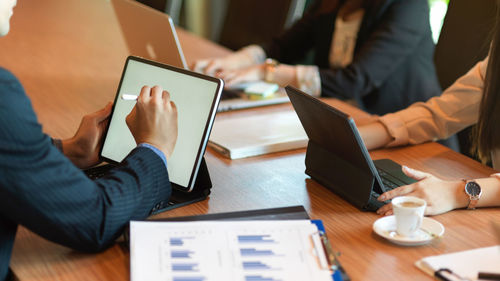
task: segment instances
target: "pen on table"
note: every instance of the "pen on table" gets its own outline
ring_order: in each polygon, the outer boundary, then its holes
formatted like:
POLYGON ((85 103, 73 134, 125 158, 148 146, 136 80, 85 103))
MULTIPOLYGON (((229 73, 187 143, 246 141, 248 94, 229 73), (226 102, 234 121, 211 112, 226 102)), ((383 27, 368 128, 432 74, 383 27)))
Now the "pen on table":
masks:
POLYGON ((493 273, 483 272, 479 272, 478 275, 478 279, 485 280, 500 280, 500 273, 493 273))
POLYGON ((138 96, 137 95, 129 94, 122 94, 121 97, 122 100, 133 101, 137 100, 138 96))
POLYGON ((458 281, 469 280, 463 278, 457 274, 451 271, 450 269, 446 268, 442 268, 440 269, 435 271, 434 276, 435 276, 437 280, 446 281, 458 281))

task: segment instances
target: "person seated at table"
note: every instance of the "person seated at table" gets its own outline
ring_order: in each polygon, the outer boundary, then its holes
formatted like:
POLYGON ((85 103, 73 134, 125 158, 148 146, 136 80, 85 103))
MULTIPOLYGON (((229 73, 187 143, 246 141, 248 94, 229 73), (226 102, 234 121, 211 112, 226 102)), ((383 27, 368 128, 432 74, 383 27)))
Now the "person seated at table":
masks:
POLYGON ((396 0, 320 0, 297 22, 280 36, 264 46, 251 45, 225 57, 198 61, 191 67, 196 71, 222 78, 229 87, 248 81, 265 80, 276 83, 281 86, 292 85, 314 96, 334 97, 346 100, 352 100, 363 109, 374 114, 382 114, 405 108, 415 102, 424 101, 433 96, 438 95, 441 91, 433 62, 434 47, 429 22, 429 9, 427 1, 417 0, 400 1, 396 0), (314 51, 314 65, 292 65, 298 61, 305 58, 311 50, 314 51), (266 62, 266 57, 274 59, 266 62))
MULTIPOLYGON (((478 63, 466 74, 459 79, 438 97, 434 97, 427 101, 414 104, 406 109, 382 116, 372 123, 360 127, 359 130, 368 149, 372 149, 422 143, 428 141, 445 138, 471 125, 476 124, 476 129, 473 136, 474 148, 479 158, 485 163, 490 161, 496 170, 500 169, 500 78, 500 21, 500 11, 498 11, 489 57, 478 63)), ((444 213, 454 209, 467 207, 472 208, 475 203, 477 207, 500 206, 500 173, 494 174, 487 178, 476 179, 471 181, 463 180, 442 180, 430 174, 403 166, 403 173, 419 181, 416 183, 396 188, 381 195, 378 200, 384 201, 403 195, 417 196, 426 200, 428 205, 425 214, 432 215, 444 213), (469 189, 477 193, 481 190, 479 200, 472 199, 466 192, 465 184, 469 185, 469 189), (473 181, 478 185, 469 184, 473 181)), ((393 213, 391 204, 386 204, 376 212, 380 214, 389 215, 393 213)))
MULTIPOLYGON (((50 137, 44 133, 28 98, 16 77, 7 70, 0 68, 0 171, 0 280, 10 279, 9 262, 18 225, 23 226, 49 240, 80 251, 93 252, 105 249, 120 235, 130 220, 138 220, 146 218, 157 203, 169 199, 171 191, 166 164, 175 146, 177 136, 177 111, 168 94, 159 87, 143 87, 136 105, 125 120, 138 145, 125 159, 120 166, 102 178, 92 182, 80 169, 97 164, 99 148, 111 109, 111 103, 101 110, 84 117, 74 137, 60 142, 61 150, 56 147, 50 137)), ((16 0, 1 0, 0 5, 0 37, 9 32, 9 22, 16 0)))

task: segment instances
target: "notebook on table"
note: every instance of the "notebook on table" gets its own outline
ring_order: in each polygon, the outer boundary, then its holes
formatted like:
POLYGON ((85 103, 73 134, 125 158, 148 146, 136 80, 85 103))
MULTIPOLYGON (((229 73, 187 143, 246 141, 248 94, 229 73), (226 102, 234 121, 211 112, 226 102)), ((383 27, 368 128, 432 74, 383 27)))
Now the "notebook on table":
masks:
POLYGON ((341 111, 291 86, 287 86, 285 89, 309 139, 307 149, 305 162, 306 166, 306 172, 309 176, 359 208, 365 210, 375 210, 386 203, 376 200, 381 193, 397 187, 416 182, 401 171, 401 166, 392 160, 384 159, 374 161, 373 162, 352 118, 341 111))
POLYGON ((209 146, 226 157, 232 159, 236 159, 301 148, 305 148, 307 144, 307 137, 301 125, 299 120, 294 112, 273 112, 246 116, 236 116, 225 119, 216 119, 209 142, 209 146))
MULTIPOLYGON (((452 280, 478 280, 478 272, 486 272, 500 275, 500 246, 492 246, 488 247, 480 248, 434 256, 425 257, 417 261, 415 265, 424 272, 432 276, 445 276, 456 277, 452 280)), ((494 281, 499 279, 490 279, 494 281)))

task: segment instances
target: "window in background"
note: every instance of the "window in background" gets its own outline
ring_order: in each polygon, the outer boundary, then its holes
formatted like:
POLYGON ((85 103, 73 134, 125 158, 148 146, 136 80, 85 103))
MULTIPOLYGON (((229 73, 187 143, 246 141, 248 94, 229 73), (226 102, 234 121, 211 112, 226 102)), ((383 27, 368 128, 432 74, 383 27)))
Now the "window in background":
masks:
POLYGON ((439 36, 443 23, 444 18, 446 14, 449 2, 449 0, 429 0, 430 12, 430 22, 434 43, 437 43, 439 36))

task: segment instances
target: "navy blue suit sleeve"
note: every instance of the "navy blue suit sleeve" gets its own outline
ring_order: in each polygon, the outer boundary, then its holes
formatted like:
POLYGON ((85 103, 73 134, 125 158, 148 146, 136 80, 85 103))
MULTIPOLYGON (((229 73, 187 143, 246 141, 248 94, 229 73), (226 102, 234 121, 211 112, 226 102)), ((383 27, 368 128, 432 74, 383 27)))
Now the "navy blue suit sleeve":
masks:
MULTIPOLYGON (((356 46, 356 50, 352 64, 346 67, 337 70, 325 68, 320 69, 320 75, 322 86, 322 95, 346 98, 360 98, 370 93, 388 80, 394 74, 396 70, 408 61, 416 52, 415 50, 421 46, 420 42, 430 36, 429 19, 429 10, 427 1, 417 0, 395 0, 383 11, 379 11, 383 14, 369 33, 361 46, 356 46)), ((372 15, 377 17, 380 15, 372 15)))
POLYGON ((54 242, 82 251, 98 251, 110 245, 121 232, 130 220, 146 218, 157 203, 168 199, 171 193, 171 189, 166 168, 160 157, 148 148, 136 148, 126 158, 122 164, 105 177, 96 181, 90 180, 56 148, 51 143, 51 139, 43 132, 29 101, 17 79, 4 70, 0 70, 0 138, 0 216, 12 222, 23 225, 34 232, 54 242))

